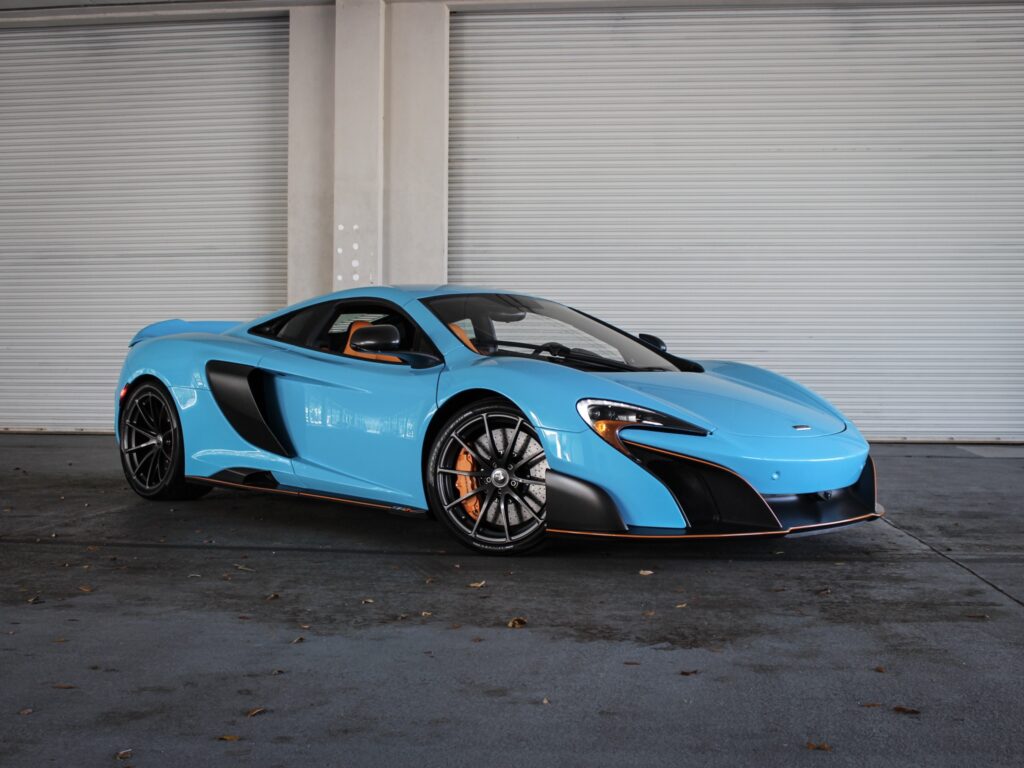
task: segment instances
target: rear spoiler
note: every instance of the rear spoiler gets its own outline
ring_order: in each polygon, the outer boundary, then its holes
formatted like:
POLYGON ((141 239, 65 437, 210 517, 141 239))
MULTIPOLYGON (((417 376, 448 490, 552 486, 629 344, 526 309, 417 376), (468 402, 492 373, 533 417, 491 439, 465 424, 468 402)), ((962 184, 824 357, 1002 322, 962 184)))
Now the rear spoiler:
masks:
POLYGON ((197 333, 220 334, 238 325, 237 321, 187 321, 180 319, 172 319, 155 323, 142 328, 132 339, 129 343, 129 347, 133 346, 139 342, 144 340, 158 337, 188 333, 197 333))

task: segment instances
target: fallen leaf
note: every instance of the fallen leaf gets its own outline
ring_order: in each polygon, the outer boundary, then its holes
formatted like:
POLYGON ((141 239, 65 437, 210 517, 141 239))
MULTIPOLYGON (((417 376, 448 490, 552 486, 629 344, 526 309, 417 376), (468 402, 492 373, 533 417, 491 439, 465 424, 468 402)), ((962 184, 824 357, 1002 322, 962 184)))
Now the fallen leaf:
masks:
POLYGON ((482 580, 477 582, 473 582, 468 585, 469 588, 478 589, 483 588, 486 584, 486 580, 482 580))
POLYGON ((219 741, 231 742, 235 742, 239 741, 241 737, 237 735, 222 735, 218 737, 219 741))
POLYGON ((484 640, 484 638, 480 637, 473 637, 472 639, 471 637, 471 642, 477 643, 485 641, 484 640))
POLYGON ((239 615, 237 618, 240 620, 251 620, 252 617, 248 615, 239 615))
POLYGON ((527 618, 517 616, 512 618, 507 622, 506 627, 516 629, 524 627, 527 625, 527 618))
POLYGON ((687 603, 683 602, 684 603, 679 603, 675 605, 676 610, 677 609, 685 608, 687 607, 687 603))
POLYGON ((78 590, 83 593, 90 593, 94 591, 94 588, 90 585, 85 584, 78 587, 78 590))
POLYGON ((44 602, 37 594, 27 599, 27 603, 32 605, 36 604, 40 604, 44 602))
POLYGON ((632 661, 626 661, 622 663, 627 666, 640 666, 642 662, 632 661))
POLYGON ((286 673, 286 670, 280 669, 274 669, 271 673, 271 675, 275 676, 286 673))
POLYGON ((26 716, 32 714, 34 710, 31 708, 26 707, 26 708, 21 709, 18 714, 22 716, 26 716))
POLYGON ((832 751, 832 747, 827 742, 823 742, 817 743, 808 741, 805 747, 809 750, 825 751, 829 752, 832 751))
POLYGON ((772 555, 783 555, 784 553, 784 551, 773 551, 772 555))
POLYGON ((900 705, 897 705, 892 708, 892 711, 900 714, 913 715, 919 715, 920 711, 913 708, 900 705))
POLYGON ((255 572, 255 570, 246 566, 242 564, 232 564, 237 570, 247 572, 255 572))
POLYGON ((874 669, 875 672, 880 673, 885 673, 886 671, 885 667, 883 666, 876 666, 874 669))
POLYGON ((425 618, 427 617, 431 617, 434 613, 430 611, 420 611, 420 616, 425 618))
POLYGON ((274 600, 279 599, 280 595, 277 593, 269 593, 265 598, 266 601, 270 601, 274 600))
POLYGON ((649 576, 653 575, 654 571, 642 569, 638 572, 640 576, 649 576))
POLYGON ((454 623, 450 624, 449 629, 453 630, 457 630, 461 628, 463 626, 459 623, 454 623))
POLYGON ((455 564, 454 563, 453 568, 457 569, 461 569, 461 564, 455 564))
POLYGON ((881 706, 881 704, 876 702, 869 702, 860 704, 861 707, 866 708, 877 708, 881 706))
POLYGON ((820 596, 826 596, 831 594, 833 592, 829 586, 824 586, 826 587, 821 588, 816 591, 816 594, 820 596))
POLYGON ((982 613, 971 613, 969 614, 965 614, 965 617, 970 619, 983 620, 989 619, 989 615, 982 613))
POLYGON ((433 583, 436 579, 433 577, 429 577, 425 578, 424 583, 428 585, 433 583))
POLYGON ((65 638, 61 637, 54 640, 52 642, 56 644, 61 644, 66 643, 69 641, 65 638))
POLYGON ((643 616, 648 618, 652 617, 656 615, 656 611, 654 610, 646 610, 642 612, 643 616))
POLYGON ((310 624, 300 624, 299 627, 304 630, 308 630, 312 628, 310 624))
POLYGON ((201 574, 195 573, 190 573, 189 575, 188 573, 188 578, 201 578, 201 574))
POLYGON ((304 638, 303 636, 299 636, 289 642, 291 643, 289 644, 294 644, 303 643, 305 639, 304 638))
POLYGON ((370 598, 366 598, 362 599, 361 604, 365 605, 368 604, 373 604, 375 603, 374 599, 370 598))
POLYGON ((255 717, 263 714, 267 712, 267 709, 264 707, 255 707, 246 712, 245 717, 255 717))
POLYGON ((682 676, 690 676, 698 674, 699 670, 694 669, 692 670, 683 670, 678 673, 682 676))
POLYGON ((55 684, 52 686, 54 689, 69 690, 77 688, 77 686, 70 684, 65 684, 55 684))
POLYGON ((548 705, 550 704, 550 700, 546 696, 543 698, 541 703, 544 705, 548 705))
POLYGON ((130 759, 133 755, 133 749, 126 749, 120 751, 116 753, 115 757, 119 760, 125 760, 130 759))

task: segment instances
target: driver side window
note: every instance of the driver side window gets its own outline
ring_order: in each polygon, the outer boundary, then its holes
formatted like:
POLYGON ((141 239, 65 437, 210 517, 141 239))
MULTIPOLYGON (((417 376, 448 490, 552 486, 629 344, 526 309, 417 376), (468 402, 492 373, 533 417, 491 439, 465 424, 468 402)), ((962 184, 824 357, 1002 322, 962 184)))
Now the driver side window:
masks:
POLYGON ((338 305, 312 346, 319 351, 378 362, 400 364, 401 360, 394 355, 371 353, 354 348, 351 343, 352 334, 362 327, 385 324, 394 326, 399 332, 401 350, 417 352, 433 352, 431 346, 420 329, 393 307, 376 303, 346 302, 338 305))

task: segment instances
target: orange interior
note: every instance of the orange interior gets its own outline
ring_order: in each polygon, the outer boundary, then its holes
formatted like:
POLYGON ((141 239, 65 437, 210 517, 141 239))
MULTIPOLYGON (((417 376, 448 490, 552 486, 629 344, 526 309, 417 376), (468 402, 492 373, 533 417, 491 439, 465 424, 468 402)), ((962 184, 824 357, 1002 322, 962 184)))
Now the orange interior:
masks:
POLYGON ((459 339, 465 346, 475 353, 480 354, 479 351, 473 343, 467 333, 459 326, 455 323, 450 323, 448 327, 459 339))
MULTIPOLYGON (((477 470, 477 465, 472 456, 464 447, 458 455, 455 466, 456 470, 471 472, 477 470)), ((464 496, 478 487, 478 479, 460 475, 455 478, 455 485, 460 497, 464 496)), ((463 501, 462 505, 469 516, 475 520, 479 514, 481 505, 479 494, 463 501)))
POLYGON ((400 358, 391 355, 371 353, 358 350, 352 347, 351 340, 354 332, 359 329, 370 326, 371 323, 364 321, 353 321, 349 327, 344 351, 344 355, 364 359, 385 362, 401 362, 400 358))

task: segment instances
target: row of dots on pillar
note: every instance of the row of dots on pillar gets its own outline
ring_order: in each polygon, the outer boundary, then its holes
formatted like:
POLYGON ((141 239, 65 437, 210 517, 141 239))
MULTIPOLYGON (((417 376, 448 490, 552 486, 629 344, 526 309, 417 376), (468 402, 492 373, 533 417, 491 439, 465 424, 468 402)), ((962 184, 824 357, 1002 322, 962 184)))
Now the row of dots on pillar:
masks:
MULTIPOLYGON (((359 251, 360 247, 359 240, 359 225, 355 224, 350 227, 352 235, 352 241, 348 244, 343 243, 336 246, 337 257, 336 262, 340 267, 344 262, 347 253, 350 257, 349 262, 352 268, 349 277, 351 282, 358 284, 361 280, 359 251)), ((347 231, 346 225, 340 223, 337 227, 339 233, 337 239, 339 243, 345 237, 343 233, 347 231)), ((345 274, 340 271, 336 276, 337 282, 345 282, 345 274)))

